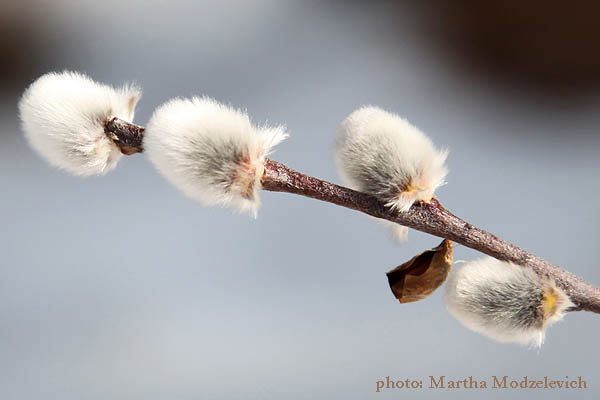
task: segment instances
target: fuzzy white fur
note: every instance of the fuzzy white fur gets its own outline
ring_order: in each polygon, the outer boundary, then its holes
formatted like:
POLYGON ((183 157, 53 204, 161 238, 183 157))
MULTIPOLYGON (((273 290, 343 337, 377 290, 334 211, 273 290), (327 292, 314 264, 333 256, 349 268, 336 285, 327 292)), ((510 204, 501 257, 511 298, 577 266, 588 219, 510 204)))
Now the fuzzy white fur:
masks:
POLYGON ((247 113, 231 108, 206 97, 188 99, 174 99, 160 106, 154 113, 147 127, 144 142, 145 151, 158 170, 177 187, 190 197, 203 205, 221 204, 243 212, 249 212, 255 216, 260 204, 261 179, 263 175, 265 158, 277 144, 287 137, 283 127, 257 127, 252 124, 247 113))
MULTIPOLYGON (((356 190, 374 195, 393 210, 406 211, 417 201, 430 201, 437 187, 443 184, 447 171, 444 163, 447 157, 447 150, 437 150, 429 138, 401 117, 373 106, 365 106, 351 113, 340 125, 334 148, 334 155, 337 168, 345 184, 356 190)), ((407 228, 385 220, 384 224, 391 228, 393 237, 398 241, 404 241, 407 235, 407 228)))
POLYGON ((551 279, 539 277, 532 269, 488 257, 469 262, 452 273, 446 284, 445 301, 448 311, 467 328, 501 342, 510 342, 540 347, 543 342, 546 327, 562 318, 566 310, 573 305, 564 291, 557 287, 551 279), (554 296, 552 303, 547 303, 547 294, 554 296))
POLYGON ((45 74, 32 83, 23 95, 19 103, 19 110, 23 130, 31 146, 45 159, 51 164, 76 175, 86 176, 105 173, 114 168, 121 156, 119 149, 104 133, 104 123, 114 116, 129 122, 133 121, 136 104, 141 96, 141 92, 137 87, 127 86, 117 89, 94 81, 81 73, 65 71, 45 74))

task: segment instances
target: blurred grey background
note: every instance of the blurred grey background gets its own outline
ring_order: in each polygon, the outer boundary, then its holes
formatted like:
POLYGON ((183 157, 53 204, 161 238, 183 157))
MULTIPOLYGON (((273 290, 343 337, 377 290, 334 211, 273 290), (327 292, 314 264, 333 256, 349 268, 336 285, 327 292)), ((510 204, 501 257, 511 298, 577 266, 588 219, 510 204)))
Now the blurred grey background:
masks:
MULTIPOLYGON (((134 80, 145 89, 135 122, 145 124, 155 107, 172 97, 205 94, 248 110, 256 122, 286 124, 292 136, 279 147, 273 158, 314 176, 337 182, 330 151, 337 124, 360 104, 375 104, 402 115, 429 134, 439 146, 450 147, 448 183, 437 195, 457 215, 564 267, 598 286, 598 223, 600 116, 597 4, 576 5, 553 1, 530 7, 526 1, 441 2, 425 7, 412 2, 342 1, 32 1, 4 0, 0 6, 1 67, 0 138, 0 399, 287 399, 446 398, 599 398, 598 337, 600 318, 588 313, 574 313, 549 329, 545 345, 539 351, 493 342, 461 327, 444 309, 440 292, 423 302, 400 306, 389 291, 385 272, 441 240, 412 230, 408 244, 396 247, 374 221, 356 212, 295 196, 267 192, 257 220, 218 208, 201 208, 177 192, 155 172, 143 155, 123 159, 116 170, 102 178, 78 179, 49 167, 29 148, 20 131, 15 109, 20 94, 34 78, 49 71, 73 68, 112 85, 134 80), (491 375, 538 378, 583 377, 591 388, 580 391, 540 390, 432 390, 375 392, 377 379, 428 379, 428 375, 491 380, 491 375)), ((458 245, 454 259, 468 260, 481 255, 458 245)))

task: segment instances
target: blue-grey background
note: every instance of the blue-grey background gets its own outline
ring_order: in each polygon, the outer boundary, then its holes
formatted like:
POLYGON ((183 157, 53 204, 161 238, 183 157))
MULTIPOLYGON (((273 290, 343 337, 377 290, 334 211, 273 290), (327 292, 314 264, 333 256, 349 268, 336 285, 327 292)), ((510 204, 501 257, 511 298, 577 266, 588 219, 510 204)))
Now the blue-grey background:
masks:
MULTIPOLYGON (((203 208, 188 200, 161 178, 143 155, 124 158, 116 170, 102 178, 80 179, 52 169, 29 148, 19 129, 15 103, 33 76, 7 84, 0 98, 0 396, 1 400, 47 399, 314 399, 419 398, 597 398, 600 394, 598 334, 600 318, 590 313, 573 313, 549 329, 545 345, 539 351, 494 342, 465 329, 444 310, 441 291, 422 302, 400 306, 389 291, 385 272, 423 250, 437 245, 440 239, 412 230, 407 245, 395 246, 373 220, 355 212, 297 196, 265 192, 257 220, 218 208, 203 208), (490 380, 491 375, 555 379, 583 376, 590 388, 582 391, 538 390, 517 391, 434 390, 374 392, 377 379, 428 379, 428 375, 490 380)), ((73 68, 112 85, 134 80, 145 89, 135 121, 145 125, 154 108, 171 97, 205 94, 247 110, 257 123, 286 124, 292 136, 278 148, 273 158, 306 173, 338 183, 331 156, 332 140, 338 123, 356 107, 369 103, 397 112, 429 134, 438 145, 450 147, 448 184, 437 192, 442 202, 458 215, 599 285, 598 251, 600 118, 598 97, 548 99, 533 91, 506 86, 461 67, 420 28, 423 22, 411 7, 391 14, 389 3, 270 1, 53 1, 9 2, 2 7, 4 16, 31 31, 34 45, 22 44, 40 72, 73 68)), ((457 245, 455 259, 468 260, 481 255, 457 245)))

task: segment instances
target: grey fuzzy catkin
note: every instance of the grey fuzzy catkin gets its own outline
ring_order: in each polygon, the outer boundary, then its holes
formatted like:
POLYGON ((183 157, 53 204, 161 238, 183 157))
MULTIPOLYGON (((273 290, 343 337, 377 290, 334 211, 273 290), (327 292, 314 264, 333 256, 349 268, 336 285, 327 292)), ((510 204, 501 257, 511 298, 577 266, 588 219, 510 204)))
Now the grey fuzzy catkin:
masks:
POLYGON ((52 165, 75 175, 85 176, 103 174, 114 168, 121 157, 121 153, 117 146, 105 133, 105 123, 114 116, 129 122, 133 121, 136 105, 141 96, 141 90, 134 86, 126 85, 120 88, 116 88, 96 82, 84 75, 76 72, 65 71, 47 73, 34 81, 24 93, 19 103, 19 111, 23 130, 29 143, 40 155, 52 165))
POLYGON ((162 105, 155 111, 148 124, 144 141, 145 151, 155 166, 166 178, 187 195, 203 205, 219 204, 256 215, 260 202, 261 179, 263 175, 265 159, 275 145, 282 141, 287 135, 283 127, 257 127, 251 123, 247 113, 227 106, 207 97, 196 97, 189 99, 173 99, 162 105))
POLYGON ((531 269, 508 262, 502 261, 489 257, 469 262, 452 273, 446 284, 445 299, 446 306, 450 313, 465 326, 498 341, 534 345, 539 347, 543 342, 546 327, 562 318, 567 308, 573 305, 566 294, 549 278, 541 277, 531 269))
MULTIPOLYGON (((374 106, 367 106, 352 112, 340 125, 334 147, 334 157, 338 171, 344 183, 353 189, 373 195, 393 210, 406 211, 417 201, 429 201, 438 187, 443 184, 447 171, 445 164, 447 150, 437 150, 429 138, 403 118, 374 106)), ((390 222, 382 222, 393 229, 393 235, 399 242, 406 238, 407 228, 390 222)))

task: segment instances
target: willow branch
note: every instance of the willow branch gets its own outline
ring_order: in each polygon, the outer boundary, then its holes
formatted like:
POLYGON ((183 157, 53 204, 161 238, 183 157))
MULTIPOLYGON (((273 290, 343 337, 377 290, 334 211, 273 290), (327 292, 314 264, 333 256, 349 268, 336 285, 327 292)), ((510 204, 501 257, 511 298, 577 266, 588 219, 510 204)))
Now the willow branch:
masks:
MULTIPOLYGON (((383 219, 427 233, 456 242, 503 261, 509 261, 531 268, 540 275, 550 277, 565 291, 576 306, 569 311, 583 310, 600 313, 600 289, 584 281, 573 274, 558 267, 524 250, 464 221, 447 210, 434 197, 429 203, 417 202, 407 212, 393 212, 373 196, 359 192, 312 177, 293 170, 282 164, 272 160, 266 160, 262 189, 275 192, 283 192, 305 196, 359 211, 377 218, 383 219)), ((124 154, 131 154, 143 151, 142 144, 144 128, 113 118, 106 126, 107 135, 117 143, 126 144, 124 154)))
POLYGON ((293 170, 278 162, 267 160, 265 167, 265 175, 263 179, 263 190, 292 193, 316 199, 359 211, 364 213, 462 244, 498 259, 530 267, 537 273, 554 279, 560 287, 565 290, 577 308, 572 310, 582 310, 600 313, 600 289, 586 282, 574 275, 524 250, 464 221, 447 210, 434 198, 428 203, 420 202, 415 204, 406 212, 393 212, 373 196, 320 180, 293 170))
POLYGON ((127 155, 131 155, 136 153, 143 152, 143 139, 145 132, 145 128, 125 121, 116 117, 114 117, 107 121, 105 125, 105 133, 118 147, 123 154, 127 155))

